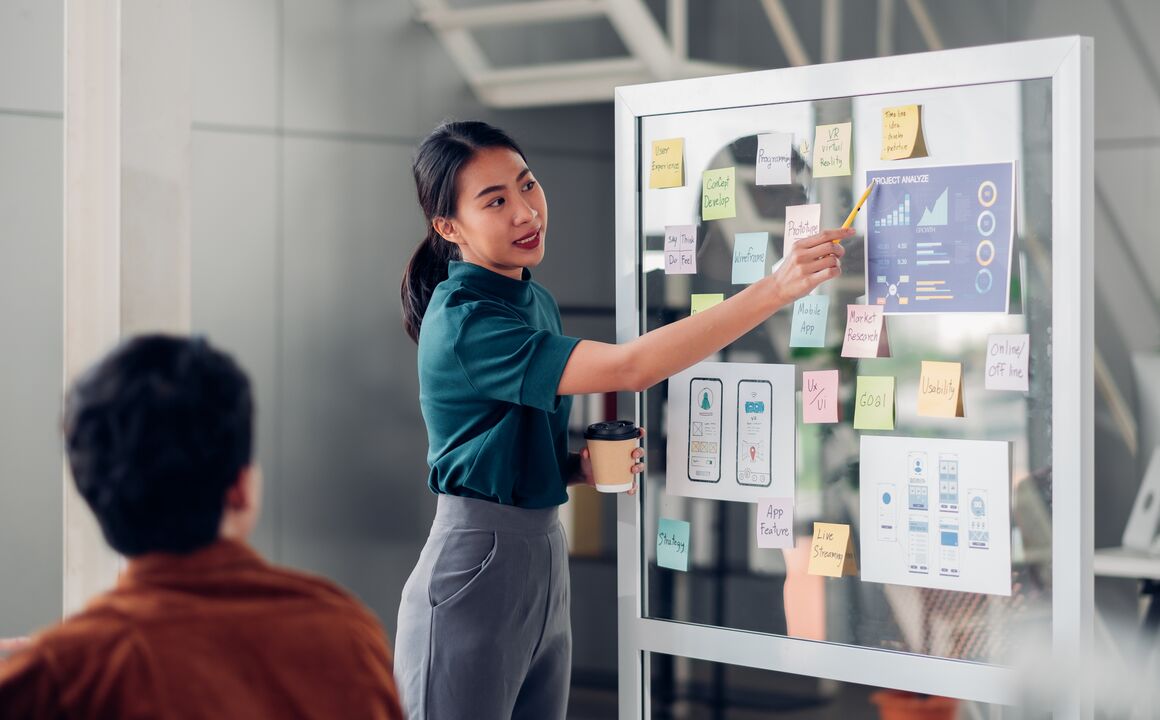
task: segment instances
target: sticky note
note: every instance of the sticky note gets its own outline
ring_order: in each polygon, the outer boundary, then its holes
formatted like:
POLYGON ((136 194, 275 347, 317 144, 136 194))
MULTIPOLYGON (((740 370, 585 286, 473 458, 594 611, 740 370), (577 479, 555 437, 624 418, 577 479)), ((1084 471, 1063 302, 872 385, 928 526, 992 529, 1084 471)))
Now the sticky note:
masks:
POLYGON ((702 179, 702 220, 710 220, 732 218, 736 216, 735 199, 735 167, 726 168, 704 171, 702 179))
POLYGON ((791 145, 793 137, 791 133, 769 133, 759 135, 756 162, 756 177, 755 184, 759 186, 788 184, 792 182, 791 156, 791 145))
POLYGON ((888 334, 882 307, 875 305, 852 304, 847 306, 847 320, 841 357, 860 358, 890 357, 888 334))
POLYGON ((859 376, 856 383, 854 429, 859 430, 893 430, 895 419, 895 379, 891 376, 859 376))
POLYGON ((684 185, 683 157, 683 137, 673 139, 657 140, 652 142, 652 155, 650 165, 650 178, 649 187, 654 189, 680 187, 684 185))
POLYGON ((790 549, 794 548, 793 525, 793 498, 769 498, 759 500, 755 526, 756 539, 758 548, 781 548, 790 549))
POLYGON ((691 297, 691 314, 694 315, 724 301, 724 294, 718 293, 716 294, 693 294, 691 297))
POLYGON ((696 227, 692 225, 665 226, 664 260, 665 260, 664 270, 666 274, 696 274, 696 227))
POLYGON ((785 227, 783 249, 783 257, 788 256, 795 242, 802 239, 818 234, 821 230, 820 226, 821 212, 821 205, 816 203, 786 207, 785 227))
POLYGON ((808 571, 809 575, 818 575, 836 578, 857 573, 857 567, 849 524, 840 524, 815 522, 813 526, 808 571))
POLYGON ((768 232, 735 233, 732 272, 732 284, 750 284, 764 277, 769 236, 768 232))
POLYGON ((813 174, 815 178, 838 176, 847 176, 851 174, 850 155, 851 122, 816 126, 813 153, 813 174))
POLYGON ((658 566, 681 571, 688 571, 689 544, 690 524, 685 521, 676 520, 665 518, 660 518, 658 527, 657 540, 657 562, 658 566))
POLYGON ((1029 391, 1029 338, 1027 334, 1005 335, 989 335, 987 344, 985 370, 985 388, 989 390, 1029 391))
POLYGON ((826 370, 824 371, 805 371, 802 375, 802 400, 803 422, 808 424, 835 423, 839 422, 839 408, 837 395, 839 386, 839 370, 826 370))
POLYGON ((795 302, 791 323, 790 347, 824 347, 828 315, 829 299, 828 295, 806 295, 795 302))
POLYGON ((962 373, 961 364, 957 362, 922 361, 918 397, 918 414, 922 416, 945 417, 963 417, 963 395, 961 383, 962 373))
POLYGON ((921 124, 921 105, 915 104, 882 109, 882 132, 881 159, 887 160, 926 157, 927 155, 921 124))

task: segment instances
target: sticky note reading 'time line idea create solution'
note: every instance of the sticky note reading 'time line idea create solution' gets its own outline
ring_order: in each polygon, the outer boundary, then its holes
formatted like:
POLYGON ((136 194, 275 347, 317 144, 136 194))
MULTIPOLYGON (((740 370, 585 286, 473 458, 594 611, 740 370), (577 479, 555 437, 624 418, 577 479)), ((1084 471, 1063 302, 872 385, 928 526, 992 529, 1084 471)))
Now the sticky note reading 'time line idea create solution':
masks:
POLYGON ((658 566, 681 571, 688 571, 689 544, 690 524, 684 521, 660 518, 658 527, 657 540, 657 562, 658 566))
POLYGON ((691 297, 691 315, 695 315, 699 312, 706 310, 724 301, 724 294, 718 293, 716 294, 693 294, 691 297))
POLYGON ((816 126, 813 155, 813 174, 815 178, 838 176, 847 176, 851 174, 850 155, 851 122, 816 126))
POLYGON ((806 295, 795 302, 791 323, 790 347, 812 347, 819 348, 825 346, 825 335, 828 317, 829 297, 824 295, 806 295))
POLYGON ((859 376, 856 383, 854 429, 859 430, 893 430, 895 423, 895 378, 891 376, 859 376))
POLYGON ((803 422, 808 424, 827 423, 837 423, 839 419, 839 406, 837 400, 837 393, 839 385, 839 370, 827 370, 825 371, 805 371, 802 375, 802 400, 803 422))
POLYGON ((759 499, 755 527, 758 548, 785 548, 790 549, 794 548, 793 525, 793 498, 787 498, 759 499))
POLYGON ((917 409, 920 416, 946 417, 964 417, 963 396, 961 382, 962 372, 960 363, 949 362, 922 361, 917 409))
POLYGON ((650 168, 650 178, 649 187, 654 189, 680 187, 684 185, 683 158, 683 138, 670 139, 653 141, 650 168))
POLYGON ((884 108, 882 112, 882 132, 881 159, 886 160, 927 157, 927 152, 921 127, 921 105, 907 105, 896 107, 884 108))
POLYGON ((735 199, 735 167, 726 168, 704 171, 702 181, 702 220, 710 220, 732 218, 736 216, 735 199))
POLYGON ((808 574, 835 577, 858 574, 850 527, 846 524, 825 523, 815 522, 810 551, 808 574))

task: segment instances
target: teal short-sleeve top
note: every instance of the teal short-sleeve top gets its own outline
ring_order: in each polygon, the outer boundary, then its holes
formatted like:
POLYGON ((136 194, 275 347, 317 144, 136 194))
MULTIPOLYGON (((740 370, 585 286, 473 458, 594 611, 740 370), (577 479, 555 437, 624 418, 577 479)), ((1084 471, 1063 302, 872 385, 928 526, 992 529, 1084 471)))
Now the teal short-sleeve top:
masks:
POLYGON ((556 393, 567 360, 580 339, 563 336, 559 310, 554 298, 525 271, 519 281, 468 262, 450 262, 448 278, 436 286, 422 322, 418 347, 420 402, 428 433, 429 486, 434 492, 481 499, 528 508, 550 507, 566 502, 567 429, 571 398, 556 393))

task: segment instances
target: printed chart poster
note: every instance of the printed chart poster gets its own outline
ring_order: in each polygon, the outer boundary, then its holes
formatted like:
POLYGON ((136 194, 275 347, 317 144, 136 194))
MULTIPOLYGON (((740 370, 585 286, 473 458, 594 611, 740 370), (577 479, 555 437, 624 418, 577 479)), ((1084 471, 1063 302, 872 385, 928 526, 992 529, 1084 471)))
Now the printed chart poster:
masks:
POLYGON ((867 581, 1006 596, 1011 595, 1010 507, 1010 446, 1008 442, 862 435, 861 440, 860 475, 860 538, 863 579, 867 581))
POLYGON ((998 163, 872 171, 867 173, 867 183, 876 179, 878 184, 868 200, 866 274, 867 303, 883 305, 886 313, 1008 312, 1014 226, 1014 163, 998 163))
POLYGON ((793 498, 795 485, 795 406, 796 398, 794 365, 702 362, 670 378, 668 382, 668 430, 666 488, 672 495, 756 503, 770 497, 793 498))

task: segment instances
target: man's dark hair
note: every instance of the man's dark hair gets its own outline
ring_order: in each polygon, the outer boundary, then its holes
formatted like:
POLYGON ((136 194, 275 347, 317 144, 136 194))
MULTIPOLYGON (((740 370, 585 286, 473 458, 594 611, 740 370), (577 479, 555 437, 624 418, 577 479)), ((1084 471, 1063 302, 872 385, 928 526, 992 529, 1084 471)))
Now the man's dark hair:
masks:
POLYGON ((67 454, 77 488, 95 514, 108 544, 127 557, 152 552, 188 553, 213 543, 218 537, 226 493, 252 458, 253 404, 249 380, 233 359, 202 340, 149 334, 124 341, 74 383, 66 400, 64 426, 67 454))

